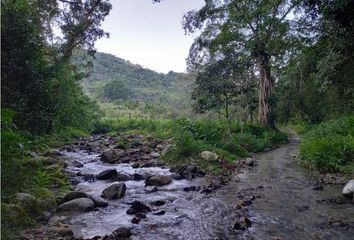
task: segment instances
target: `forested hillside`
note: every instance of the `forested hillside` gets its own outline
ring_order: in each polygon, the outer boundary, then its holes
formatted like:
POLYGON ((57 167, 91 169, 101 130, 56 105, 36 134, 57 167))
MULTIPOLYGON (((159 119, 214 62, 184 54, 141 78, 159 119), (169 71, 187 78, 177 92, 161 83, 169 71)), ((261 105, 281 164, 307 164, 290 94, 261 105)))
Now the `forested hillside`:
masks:
POLYGON ((92 60, 93 66, 88 77, 82 80, 82 85, 84 90, 90 97, 103 103, 114 103, 118 106, 131 106, 137 108, 144 108, 148 111, 155 111, 159 110, 159 114, 163 116, 185 116, 191 113, 191 94, 194 84, 194 80, 193 75, 189 74, 172 72, 165 74, 159 73, 114 56, 110 54, 102 53, 97 52, 92 60))

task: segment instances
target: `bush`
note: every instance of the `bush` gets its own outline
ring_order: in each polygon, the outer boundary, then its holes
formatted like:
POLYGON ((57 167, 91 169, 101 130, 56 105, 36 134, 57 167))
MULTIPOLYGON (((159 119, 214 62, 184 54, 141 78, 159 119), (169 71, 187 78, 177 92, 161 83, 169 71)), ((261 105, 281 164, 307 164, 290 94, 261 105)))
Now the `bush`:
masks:
POLYGON ((347 117, 336 120, 338 121, 325 122, 315 127, 304 135, 304 140, 300 147, 300 158, 302 164, 311 168, 317 169, 323 172, 354 172, 354 117, 347 117))
POLYGON ((259 152, 264 150, 265 148, 270 147, 270 142, 263 138, 260 138, 255 135, 254 134, 245 132, 247 133, 241 133, 237 134, 233 137, 233 141, 238 144, 249 152, 259 152))

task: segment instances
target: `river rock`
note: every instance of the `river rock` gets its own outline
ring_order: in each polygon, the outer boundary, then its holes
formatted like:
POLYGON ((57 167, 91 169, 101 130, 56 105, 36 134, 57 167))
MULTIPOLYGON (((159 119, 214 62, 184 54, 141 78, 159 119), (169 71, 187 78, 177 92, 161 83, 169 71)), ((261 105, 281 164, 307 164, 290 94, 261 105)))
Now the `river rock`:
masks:
POLYGON ((207 151, 202 151, 204 152, 200 152, 202 153, 200 154, 203 160, 210 161, 215 161, 219 158, 217 154, 213 152, 207 151))
POLYGON ((133 180, 138 181, 144 180, 145 179, 143 175, 136 173, 134 173, 133 176, 133 180))
POLYGON ((354 193, 354 179, 351 180, 347 183, 343 189, 342 193, 343 195, 343 196, 352 198, 354 193))
POLYGON ((125 181, 132 180, 132 177, 129 175, 121 173, 117 173, 113 178, 114 181, 125 181))
POLYGON ((163 210, 160 211, 152 213, 154 215, 161 216, 159 215, 164 215, 165 213, 165 211, 163 210))
POLYGON ((110 204, 102 198, 97 196, 91 196, 90 194, 89 198, 94 202, 96 207, 106 207, 110 204))
POLYGON ((156 152, 154 152, 149 155, 153 158, 157 158, 160 157, 160 154, 156 152))
POLYGON ((72 160, 72 165, 75 167, 79 168, 83 167, 83 165, 80 161, 76 160, 74 160, 73 162, 72 160))
POLYGON ((252 223, 250 219, 246 217, 242 217, 236 221, 233 227, 236 230, 246 230, 252 226, 252 223))
POLYGON ((131 166, 133 168, 139 168, 140 166, 140 164, 138 162, 134 162, 131 166))
POLYGON ((117 170, 115 169, 110 169, 103 171, 96 176, 97 179, 100 180, 114 179, 114 178, 117 174, 117 170))
POLYGON ((126 214, 133 215, 139 213, 143 213, 150 212, 151 210, 148 206, 143 203, 139 201, 135 201, 131 204, 133 205, 127 210, 126 214))
POLYGON ((166 147, 161 151, 161 155, 164 156, 171 151, 172 147, 172 146, 173 145, 170 144, 166 145, 166 147))
POLYGON ((148 177, 145 181, 146 186, 161 186, 170 184, 172 182, 172 178, 169 176, 158 175, 155 175, 148 177))
POLYGON ((101 161, 108 163, 114 163, 118 161, 120 160, 118 159, 126 155, 126 152, 124 150, 120 149, 110 149, 105 151, 104 151, 101 156, 101 161))
POLYGON ((171 177, 175 180, 182 180, 183 178, 180 174, 176 173, 172 174, 171 177))
POLYGON ((102 195, 102 197, 109 199, 118 199, 124 197, 126 189, 126 185, 123 183, 115 183, 103 190, 102 195))
POLYGON ((112 237, 113 235, 114 239, 123 239, 130 238, 131 234, 131 230, 127 228, 123 227, 121 227, 112 232, 112 237))
POLYGON ((255 161, 253 160, 255 159, 250 158, 246 158, 245 160, 245 164, 249 166, 254 166, 255 161))
POLYGON ((95 207, 95 203, 89 198, 78 198, 73 200, 72 200, 58 206, 57 211, 87 211, 91 210, 95 207))
POLYGON ((161 206, 167 203, 163 200, 158 200, 150 202, 151 205, 156 206, 161 206))
POLYGON ((164 148, 165 147, 161 144, 158 144, 156 147, 156 149, 162 151, 164 148))
POLYGON ((86 193, 78 191, 73 191, 68 193, 67 193, 60 202, 60 204, 62 204, 69 201, 79 198, 86 198, 89 196, 86 193))

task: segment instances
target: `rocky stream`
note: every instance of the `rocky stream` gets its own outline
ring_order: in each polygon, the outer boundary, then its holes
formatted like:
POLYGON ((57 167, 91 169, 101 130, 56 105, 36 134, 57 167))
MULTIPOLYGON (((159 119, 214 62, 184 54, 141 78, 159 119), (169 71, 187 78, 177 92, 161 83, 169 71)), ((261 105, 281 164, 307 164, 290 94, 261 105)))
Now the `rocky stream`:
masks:
POLYGON ((66 171, 74 187, 74 191, 69 193, 60 200, 60 205, 44 227, 27 233, 26 239, 61 239, 65 240, 94 239, 145 239, 149 240, 170 239, 192 240, 235 239, 354 239, 354 210, 353 199, 341 197, 341 191, 349 177, 325 176, 304 169, 297 165, 294 161, 298 147, 298 139, 294 138, 289 143, 269 152, 256 155, 253 159, 247 159, 234 173, 232 178, 214 177, 210 176, 193 164, 171 168, 163 164, 159 159, 172 146, 169 140, 164 141, 137 135, 130 135, 123 138, 98 135, 83 139, 54 152, 67 162, 66 171))

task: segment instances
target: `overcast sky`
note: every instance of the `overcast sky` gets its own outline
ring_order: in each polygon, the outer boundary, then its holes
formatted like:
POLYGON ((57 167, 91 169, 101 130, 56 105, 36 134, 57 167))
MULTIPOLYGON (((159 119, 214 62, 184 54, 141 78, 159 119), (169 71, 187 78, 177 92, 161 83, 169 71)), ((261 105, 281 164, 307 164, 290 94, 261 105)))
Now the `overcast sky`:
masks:
POLYGON ((183 14, 192 9, 199 9, 203 4, 203 0, 165 0, 157 4, 153 4, 151 0, 112 0, 113 9, 103 24, 103 28, 110 33, 110 38, 97 40, 96 49, 101 52, 109 53, 156 71, 166 73, 171 70, 178 72, 184 72, 186 69, 186 60, 189 49, 195 36, 185 36, 181 23, 183 14))

